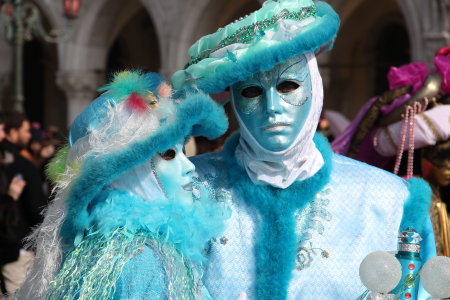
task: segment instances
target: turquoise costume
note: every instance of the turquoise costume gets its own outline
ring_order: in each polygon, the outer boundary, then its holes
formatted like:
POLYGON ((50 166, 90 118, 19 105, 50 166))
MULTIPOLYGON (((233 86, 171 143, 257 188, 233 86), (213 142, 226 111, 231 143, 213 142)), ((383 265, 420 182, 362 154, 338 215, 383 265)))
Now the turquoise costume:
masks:
MULTIPOLYGON (((428 190, 422 181, 407 182, 388 172, 331 152, 329 146, 323 137, 317 135, 314 140, 325 159, 325 164, 320 171, 307 182, 295 183, 285 190, 262 185, 254 185, 234 157, 238 134, 228 140, 224 150, 199 156, 192 159, 201 177, 207 179, 216 188, 232 191, 232 216, 226 223, 226 228, 223 234, 226 243, 218 241, 212 244, 208 257, 208 262, 203 281, 214 299, 234 299, 245 290, 249 299, 355 299, 366 290, 359 278, 359 265, 366 255, 374 251, 396 251, 398 231, 408 224, 418 229, 424 239, 422 243, 422 256, 425 262, 428 258, 435 256, 434 241, 431 224, 426 214, 415 213, 427 204, 428 190), (424 188, 411 195, 410 190, 424 188)), ((427 299, 424 293, 419 299, 427 299)))
MULTIPOLYGON (((339 28, 339 18, 332 8, 324 2, 308 0, 265 1, 261 9, 200 39, 189 50, 190 59, 185 68, 174 73, 172 83, 180 94, 198 89, 208 93, 218 93, 229 86, 232 105, 240 126, 240 132, 230 137, 222 151, 201 155, 192 159, 201 178, 207 181, 216 189, 230 192, 232 197, 232 213, 222 237, 211 245, 203 280, 214 300, 235 299, 244 292, 251 299, 357 299, 365 290, 359 278, 359 265, 366 255, 374 251, 397 251, 397 234, 411 225, 422 237, 422 256, 424 261, 435 255, 433 235, 428 215, 430 200, 430 188, 422 181, 414 178, 407 182, 387 172, 333 153, 324 138, 315 133, 323 103, 323 88, 315 56, 331 48, 339 28)), ((422 290, 419 299, 427 299, 422 290)))
POLYGON ((57 185, 55 198, 46 213, 44 221, 34 234, 33 239, 37 252, 35 264, 26 282, 15 296, 19 299, 210 299, 201 282, 201 267, 205 260, 204 249, 210 239, 221 236, 223 221, 229 214, 223 193, 214 197, 214 191, 192 176, 193 166, 182 152, 183 142, 191 135, 201 135, 212 138, 221 134, 227 129, 227 122, 223 109, 203 93, 195 93, 183 99, 172 99, 170 87, 157 74, 126 71, 116 75, 113 82, 101 89, 104 93, 82 112, 71 126, 69 144, 51 164, 51 173, 57 185), (166 165, 178 166, 177 171, 172 170, 174 184, 170 186, 161 182, 161 173, 157 171, 162 161, 166 165))

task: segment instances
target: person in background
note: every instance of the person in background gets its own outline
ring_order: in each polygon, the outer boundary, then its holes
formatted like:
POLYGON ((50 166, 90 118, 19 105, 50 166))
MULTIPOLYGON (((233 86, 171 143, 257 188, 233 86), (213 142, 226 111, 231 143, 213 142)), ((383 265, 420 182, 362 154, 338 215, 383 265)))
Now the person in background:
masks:
POLYGON ((20 150, 26 147, 31 138, 30 129, 30 124, 27 118, 23 113, 15 112, 8 112, 4 114, 4 124, 5 138, 0 144, 3 149, 12 155, 13 161, 4 167, 6 179, 9 182, 16 178, 23 179, 26 183, 26 185, 16 202, 17 210, 17 219, 13 228, 13 232, 10 232, 20 244, 21 248, 20 254, 17 260, 3 267, 3 273, 10 287, 9 292, 16 290, 22 283, 25 279, 27 270, 31 262, 34 255, 32 250, 25 250, 24 238, 31 233, 31 229, 42 221, 41 211, 47 205, 47 199, 44 193, 42 180, 38 168, 25 158, 20 155, 20 150))
POLYGON ((356 117, 342 134, 333 141, 332 148, 336 153, 347 156, 384 169, 395 174, 406 174, 411 171, 412 150, 434 145, 437 141, 446 141, 450 136, 450 127, 448 121, 450 117, 450 107, 449 103, 450 93, 450 47, 444 47, 437 51, 434 61, 434 68, 430 70, 426 62, 414 62, 397 67, 391 67, 387 75, 389 90, 378 96, 371 98, 360 110, 356 117), (410 170, 399 170, 401 160, 408 155, 410 170), (409 151, 409 154, 403 152, 409 151))
POLYGON ((42 131, 38 122, 32 122, 30 125, 30 130, 31 136, 30 140, 26 146, 20 150, 20 154, 31 162, 38 168, 40 168, 42 162, 39 154, 42 147, 42 142, 44 139, 44 132, 42 131))
POLYGON ((447 204, 445 200, 449 201, 449 199, 444 199, 441 189, 450 185, 450 139, 436 143, 436 145, 422 149, 421 168, 422 177, 427 180, 431 187, 433 194, 432 205, 430 209, 430 215, 433 225, 435 235, 437 254, 440 255, 450 256, 450 231, 449 214, 447 204))
POLYGON ((54 138, 52 133, 42 130, 39 122, 33 122, 31 125, 31 129, 30 131, 32 136, 28 145, 28 146, 20 151, 21 155, 29 160, 38 168, 44 170, 45 166, 50 158, 55 154, 57 147, 63 143, 63 142, 54 138))
POLYGON ((60 147, 62 143, 61 141, 57 140, 47 131, 41 130, 41 124, 37 122, 33 122, 30 129, 31 135, 31 139, 27 146, 20 151, 20 154, 35 165, 38 170, 39 170, 43 187, 44 194, 47 198, 51 198, 52 184, 48 179, 45 173, 46 168, 51 158, 55 155, 57 147, 60 147))
POLYGON ((322 133, 327 138, 330 143, 346 129, 351 122, 341 113, 333 110, 326 109, 322 111, 320 120, 318 126, 318 131, 322 133))
MULTIPOLYGON (((9 182, 3 169, 13 162, 14 158, 12 154, 4 150, 0 144, 0 297, 7 294, 14 289, 8 276, 10 264, 18 260, 20 253, 21 246, 20 241, 15 234, 15 227, 17 223, 18 214, 17 209, 17 201, 27 183, 20 176, 16 176, 9 182)), ((5 137, 3 115, 0 115, 0 143, 5 137)))
POLYGON ((380 96, 372 98, 364 105, 351 125, 332 144, 333 149, 340 154, 350 156, 367 163, 406 177, 419 176, 424 178, 430 184, 432 191, 432 204, 430 208, 430 215, 435 236, 437 255, 450 256, 450 238, 446 200, 441 191, 444 187, 448 186, 450 181, 450 102, 450 47, 446 46, 438 50, 434 59, 435 68, 430 71, 427 64, 422 62, 414 62, 397 67, 391 67, 387 77, 390 89, 380 96))

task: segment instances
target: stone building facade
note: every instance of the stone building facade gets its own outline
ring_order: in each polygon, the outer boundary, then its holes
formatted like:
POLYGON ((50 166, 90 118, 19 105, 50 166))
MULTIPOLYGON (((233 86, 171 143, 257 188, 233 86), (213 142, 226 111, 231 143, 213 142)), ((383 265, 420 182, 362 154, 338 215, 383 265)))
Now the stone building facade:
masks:
MULTIPOLYGON (((48 44, 37 39, 25 51, 25 81, 27 112, 46 125, 54 124, 64 128, 69 125, 74 118, 96 95, 96 89, 106 80, 109 73, 126 67, 139 68, 159 72, 168 78, 172 72, 182 67, 187 60, 188 47, 198 38, 256 9, 262 4, 262 0, 97 0, 83 1, 80 16, 71 24, 73 32, 68 40, 59 44, 48 44)), ((334 50, 319 57, 319 62, 325 85, 325 106, 342 112, 351 119, 360 107, 368 98, 386 87, 385 76, 389 66, 414 61, 431 61, 437 48, 449 43, 449 0, 327 0, 341 16, 341 27, 334 50)), ((10 106, 12 61, 13 55, 11 46, 0 36, 0 98, 3 110, 10 106)), ((35 0, 42 13, 48 28, 65 28, 68 21, 63 17, 61 0, 35 0)))

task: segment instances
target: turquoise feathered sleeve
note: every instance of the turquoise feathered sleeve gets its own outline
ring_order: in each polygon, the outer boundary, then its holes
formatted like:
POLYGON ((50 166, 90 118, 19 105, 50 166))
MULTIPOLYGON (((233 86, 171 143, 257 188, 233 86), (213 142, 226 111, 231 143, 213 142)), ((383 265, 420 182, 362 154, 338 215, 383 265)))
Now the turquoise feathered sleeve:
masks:
POLYGON ((116 288, 113 299, 115 300, 124 299, 167 299, 166 281, 165 274, 161 260, 153 249, 148 246, 145 246, 144 250, 138 255, 126 263, 116 284, 116 288))

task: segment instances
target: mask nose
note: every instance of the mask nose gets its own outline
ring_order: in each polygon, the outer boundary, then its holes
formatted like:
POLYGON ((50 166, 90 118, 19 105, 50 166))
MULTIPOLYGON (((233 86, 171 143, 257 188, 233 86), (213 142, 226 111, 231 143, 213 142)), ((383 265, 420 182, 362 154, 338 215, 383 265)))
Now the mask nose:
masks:
POLYGON ((282 110, 280 100, 281 100, 275 87, 271 87, 265 91, 266 108, 266 112, 268 116, 273 117, 277 114, 281 114, 282 110))
POLYGON ((182 165, 182 175, 185 176, 192 176, 195 170, 195 167, 193 163, 188 159, 184 153, 181 153, 180 156, 181 161, 182 165))

